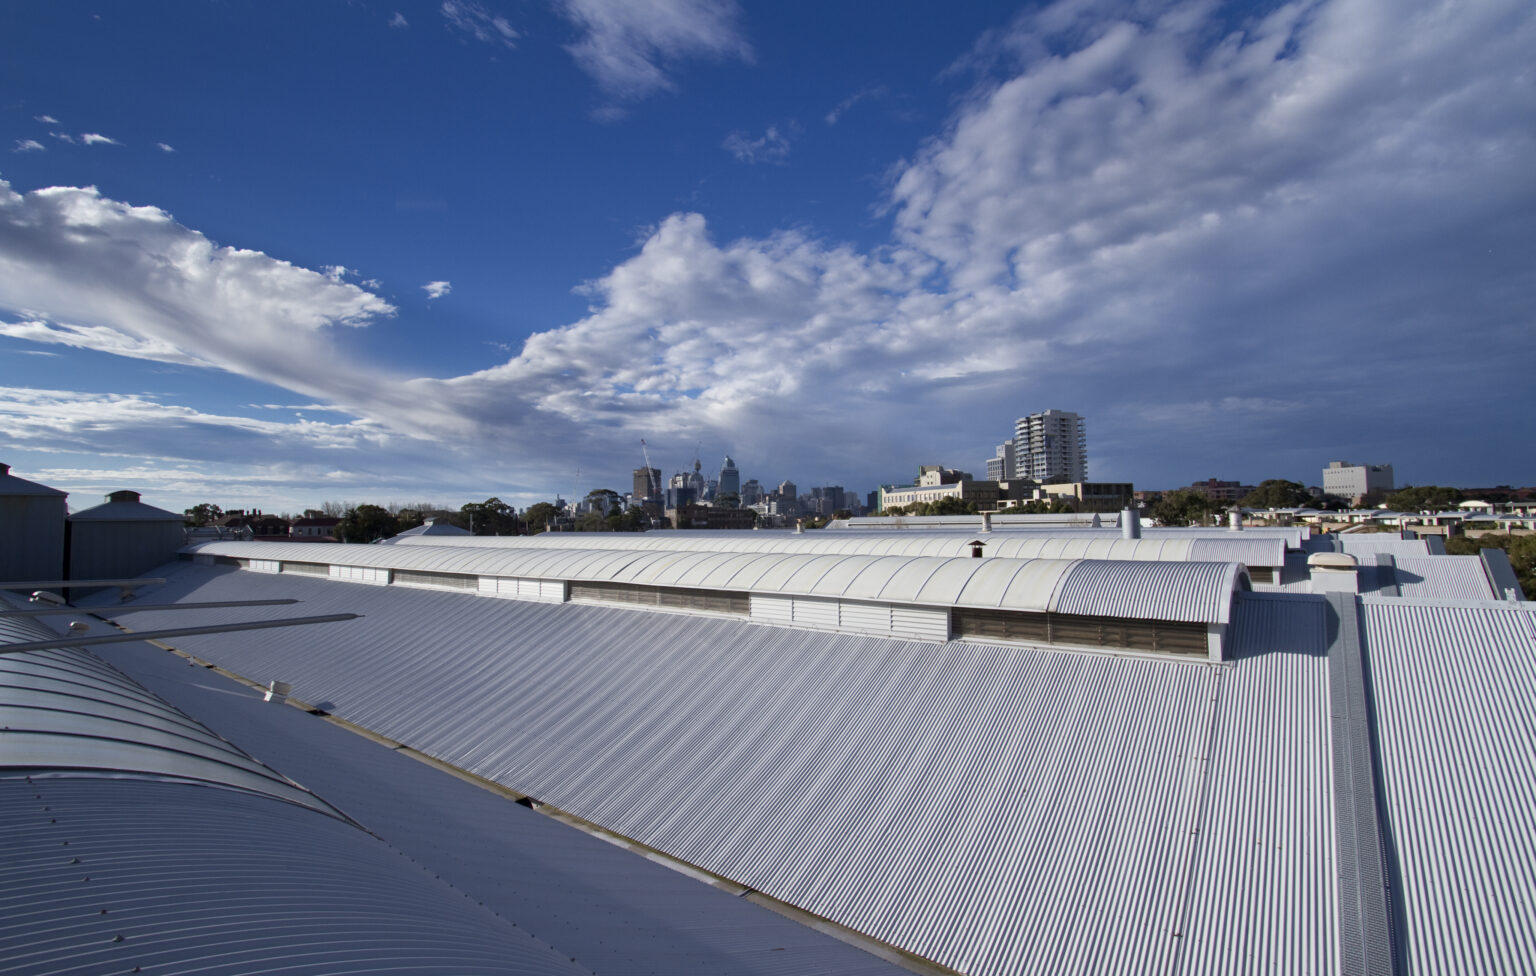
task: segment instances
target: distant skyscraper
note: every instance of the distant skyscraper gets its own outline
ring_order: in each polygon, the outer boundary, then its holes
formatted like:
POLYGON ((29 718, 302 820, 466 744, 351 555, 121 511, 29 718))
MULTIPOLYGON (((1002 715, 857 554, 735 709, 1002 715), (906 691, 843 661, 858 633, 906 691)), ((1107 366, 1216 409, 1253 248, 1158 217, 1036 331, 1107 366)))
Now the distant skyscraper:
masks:
POLYGON ((718 489, 720 495, 733 494, 741 496, 740 473, 731 457, 726 456, 719 474, 718 489))
POLYGON ((1015 430, 1014 445, 1016 476, 1044 483, 1082 482, 1087 480, 1085 421, 1076 413, 1051 409, 1018 419, 1015 430))
POLYGON ((633 494, 636 500, 650 498, 661 498, 662 492, 661 470, 653 468, 633 469, 633 494))
POLYGON ((760 483, 755 479, 749 479, 741 485, 740 493, 741 505, 745 507, 760 504, 764 499, 764 492, 760 483))

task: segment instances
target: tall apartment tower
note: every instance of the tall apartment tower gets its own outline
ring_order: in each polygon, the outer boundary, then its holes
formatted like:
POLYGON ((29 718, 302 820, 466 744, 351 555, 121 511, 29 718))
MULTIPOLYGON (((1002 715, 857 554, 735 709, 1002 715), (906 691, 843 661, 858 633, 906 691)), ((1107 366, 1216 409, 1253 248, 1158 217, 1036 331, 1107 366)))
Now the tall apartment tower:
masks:
POLYGON ((726 456, 719 473, 718 486, 719 495, 731 494, 739 496, 741 491, 739 470, 731 457, 726 456))
POLYGON ((1085 422, 1077 413, 1050 409, 1016 420, 1014 450, 1017 476, 1043 483, 1064 483, 1087 481, 1087 463, 1085 422))

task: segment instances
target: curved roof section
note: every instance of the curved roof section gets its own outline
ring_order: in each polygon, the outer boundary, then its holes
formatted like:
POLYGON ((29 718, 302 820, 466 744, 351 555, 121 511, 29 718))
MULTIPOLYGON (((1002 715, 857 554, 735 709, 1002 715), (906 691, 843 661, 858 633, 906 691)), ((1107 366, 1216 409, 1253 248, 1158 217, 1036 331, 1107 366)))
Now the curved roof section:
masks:
MULTIPOLYGON (((0 655, 0 742, 4 742, 0 766, 76 776, 117 778, 128 776, 185 781, 255 793, 342 818, 338 810, 237 749, 86 650, 60 649, 0 655)), ((56 635, 28 618, 0 618, 0 645, 47 639, 56 635)))
POLYGON ((1250 588, 1245 570, 1237 563, 1072 559, 1025 559, 887 555, 816 551, 743 553, 700 551, 526 547, 475 548, 351 545, 317 547, 302 543, 213 541, 190 546, 185 551, 218 556, 460 574, 736 590, 794 596, 869 600, 876 602, 1143 617, 1150 619, 1220 623, 1228 621, 1232 593, 1250 588))
POLYGON ((862 530, 857 532, 815 532, 803 534, 753 531, 669 531, 650 533, 546 533, 529 537, 455 537, 451 540, 395 537, 399 546, 435 545, 480 549, 562 549, 567 548, 730 552, 802 552, 953 557, 969 555, 972 540, 984 541, 986 557, 1026 558, 1233 561, 1255 566, 1282 567, 1287 537, 1280 533, 1242 532, 1217 535, 1155 534, 1132 540, 1122 539, 1118 532, 996 532, 983 535, 972 532, 936 531, 914 532, 862 530))

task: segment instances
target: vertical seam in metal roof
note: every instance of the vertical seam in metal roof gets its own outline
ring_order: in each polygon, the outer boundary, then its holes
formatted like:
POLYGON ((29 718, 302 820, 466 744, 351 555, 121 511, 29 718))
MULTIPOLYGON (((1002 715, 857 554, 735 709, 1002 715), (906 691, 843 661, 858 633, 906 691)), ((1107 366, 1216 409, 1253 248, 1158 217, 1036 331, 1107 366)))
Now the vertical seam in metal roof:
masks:
POLYGON ((1334 801, 1338 846, 1339 961, 1342 972, 1391 975, 1397 971, 1388 898, 1387 862, 1379 810, 1380 789, 1375 767, 1371 717, 1357 600, 1353 594, 1327 593, 1333 634, 1328 649, 1329 678, 1332 707, 1334 801))

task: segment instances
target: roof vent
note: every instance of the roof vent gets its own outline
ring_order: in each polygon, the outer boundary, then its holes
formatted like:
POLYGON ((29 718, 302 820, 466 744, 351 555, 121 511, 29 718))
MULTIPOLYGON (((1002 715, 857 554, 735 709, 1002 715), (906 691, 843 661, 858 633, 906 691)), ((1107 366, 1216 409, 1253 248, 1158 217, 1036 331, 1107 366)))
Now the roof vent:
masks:
POLYGON ((1122 539, 1142 539, 1139 509, 1128 507, 1121 512, 1121 519, 1122 539))
POLYGON ((139 502, 141 497, 139 492, 128 490, 121 490, 110 493, 105 496, 108 502, 139 502))
POLYGON ((1310 574, 1310 589, 1312 593, 1359 593, 1358 566, 1354 556, 1341 552, 1315 552, 1308 557, 1307 563, 1310 574))
POLYGON ((275 680, 271 680, 263 700, 280 704, 285 703, 292 688, 291 683, 275 680))

